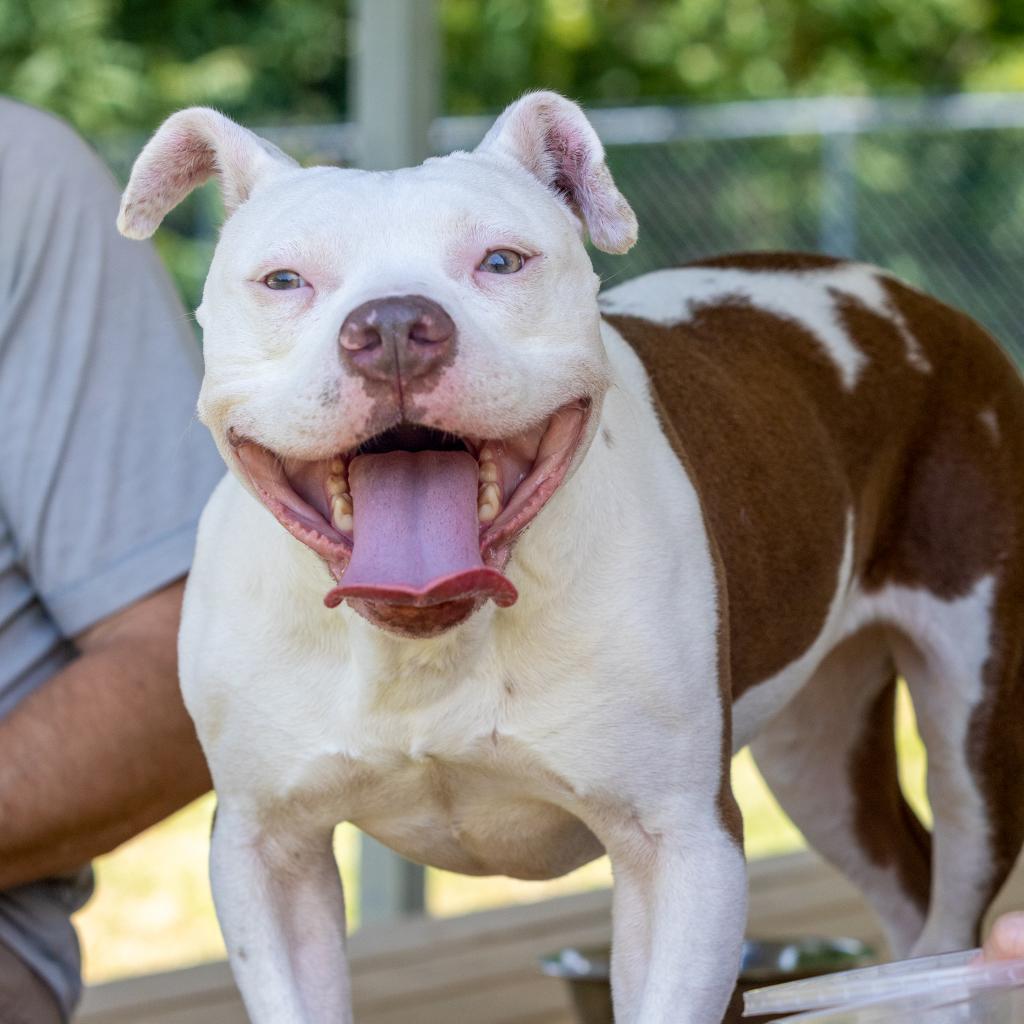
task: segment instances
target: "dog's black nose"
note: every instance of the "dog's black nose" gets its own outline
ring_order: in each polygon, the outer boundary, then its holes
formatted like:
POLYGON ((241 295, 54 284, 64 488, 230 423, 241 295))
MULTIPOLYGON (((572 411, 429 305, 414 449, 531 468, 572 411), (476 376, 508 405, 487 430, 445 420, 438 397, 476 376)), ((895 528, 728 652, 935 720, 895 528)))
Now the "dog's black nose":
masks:
POLYGON ((450 316, 436 303, 422 296, 410 295, 371 300, 359 306, 348 315, 340 331, 340 345, 342 358, 354 371, 369 379, 408 381, 427 376, 452 360, 455 349, 455 326, 450 316))

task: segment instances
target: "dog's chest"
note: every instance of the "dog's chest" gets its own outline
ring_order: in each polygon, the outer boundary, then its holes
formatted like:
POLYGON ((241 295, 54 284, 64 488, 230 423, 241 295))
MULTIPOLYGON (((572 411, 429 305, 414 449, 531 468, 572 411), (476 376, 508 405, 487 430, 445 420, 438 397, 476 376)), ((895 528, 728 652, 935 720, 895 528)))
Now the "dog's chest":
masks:
POLYGON ((564 805, 572 802, 568 785, 521 742, 496 731, 448 745, 422 738, 407 743, 365 744, 359 753, 334 761, 331 772, 346 818, 406 857, 444 869, 471 874, 502 874, 529 879, 552 878, 574 869, 604 852, 593 834, 564 805))
POLYGON ((354 823, 409 858, 449 870, 472 874, 500 874, 529 879, 554 877, 568 872, 603 852, 594 837, 578 819, 514 778, 432 758, 427 763, 389 772, 376 780, 381 802, 376 801, 354 823))

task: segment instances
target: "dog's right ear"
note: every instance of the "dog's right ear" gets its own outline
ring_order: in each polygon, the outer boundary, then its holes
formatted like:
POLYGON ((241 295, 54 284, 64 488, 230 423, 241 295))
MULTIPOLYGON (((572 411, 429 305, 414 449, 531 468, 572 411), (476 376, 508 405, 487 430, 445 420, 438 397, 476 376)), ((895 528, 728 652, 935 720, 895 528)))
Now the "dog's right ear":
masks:
POLYGON ((142 239, 152 235, 167 213, 197 187, 216 173, 228 216, 246 201, 259 183, 299 165, 275 146, 212 109, 197 107, 177 112, 164 122, 137 158, 122 198, 117 224, 121 233, 129 238, 142 239))

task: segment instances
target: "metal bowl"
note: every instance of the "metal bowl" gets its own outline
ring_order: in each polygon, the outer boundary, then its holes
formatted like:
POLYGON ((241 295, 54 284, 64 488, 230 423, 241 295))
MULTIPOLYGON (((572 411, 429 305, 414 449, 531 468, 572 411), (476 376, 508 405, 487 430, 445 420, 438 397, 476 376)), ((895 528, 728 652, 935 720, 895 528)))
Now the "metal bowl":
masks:
MULTIPOLYGON (((875 960, 874 951, 857 939, 807 937, 775 940, 749 940, 744 941, 737 989, 723 1024, 755 1024, 772 1018, 741 1018, 742 993, 751 988, 780 983, 866 966, 875 960)), ((613 1024, 610 984, 610 952, 608 947, 586 949, 568 948, 541 959, 543 973, 568 981, 578 1024, 613 1024)))

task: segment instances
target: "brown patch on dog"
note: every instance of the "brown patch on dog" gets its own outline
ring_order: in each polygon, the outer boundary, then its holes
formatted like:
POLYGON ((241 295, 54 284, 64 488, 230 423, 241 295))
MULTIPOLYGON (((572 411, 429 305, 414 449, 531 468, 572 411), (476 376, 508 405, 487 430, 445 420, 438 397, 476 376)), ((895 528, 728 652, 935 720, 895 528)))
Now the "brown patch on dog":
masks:
MULTIPOLYGON (((1006 490, 991 467, 992 442, 976 413, 990 406, 1005 421, 1000 392, 1020 384, 993 340, 969 318, 899 283, 881 277, 893 307, 923 350, 934 371, 925 374, 908 363, 905 338, 895 318, 883 317, 852 297, 836 295, 836 304, 845 329, 866 358, 854 388, 847 391, 825 346, 801 324, 732 297, 697 308, 688 321, 668 327, 630 316, 606 317, 634 348, 647 368, 674 449, 684 453, 724 564, 730 619, 742 632, 733 638, 731 658, 733 699, 797 658, 819 634, 836 587, 847 510, 854 512, 854 576, 869 590, 892 582, 924 586, 946 599, 961 595, 998 564, 1009 537, 1006 490), (971 528, 981 520, 991 524, 985 532, 971 528)), ((833 266, 840 261, 798 254, 755 254, 694 264, 722 268, 801 271, 833 266)))
POLYGON ((845 510, 850 502, 849 488, 811 395, 816 391, 839 391, 837 372, 817 342, 797 325, 734 300, 700 309, 692 321, 669 328, 631 317, 613 316, 606 318, 635 349, 649 371, 666 431, 696 487, 710 532, 720 552, 724 581, 722 609, 741 634, 730 645, 728 673, 733 701, 752 685, 774 674, 810 645, 819 632, 834 591, 844 538, 845 510))
POLYGON ((854 829, 861 847, 873 863, 880 867, 894 867, 902 890, 923 915, 927 913, 930 896, 931 874, 931 838, 904 798, 899 782, 894 732, 896 679, 895 673, 868 709, 859 740, 850 752, 849 765, 851 791, 854 797, 854 829))
POLYGON ((714 268, 772 272, 790 271, 799 272, 833 267, 845 262, 837 258, 815 253, 763 251, 729 254, 697 261, 687 265, 714 268))
MULTIPOLYGON (((893 584, 926 589, 945 601, 966 595, 983 575, 996 574, 992 654, 985 671, 985 694, 969 725, 968 758, 989 807, 995 886, 1003 879, 1024 841, 1024 493, 1024 389, 1015 368, 988 333, 969 317, 907 286, 880 275, 893 315, 881 315, 851 296, 832 292, 843 327, 866 358, 852 389, 846 390, 824 345, 800 324, 731 297, 697 308, 688 321, 668 327, 626 315, 606 317, 635 349, 651 376, 654 398, 668 437, 698 490, 710 535, 717 544, 724 574, 733 700, 801 655, 819 633, 835 589, 848 509, 854 514, 853 577, 868 592, 893 584), (911 364, 905 330, 921 349, 931 372, 911 364), (996 437, 986 422, 994 417, 1000 428, 996 437)), ((819 256, 759 253, 713 259, 694 266, 808 274, 843 262, 819 256)))
MULTIPOLYGON (((883 519, 877 523, 879 559, 865 570, 865 583, 870 587, 892 582, 924 587, 948 601, 967 594, 979 577, 998 568, 1019 527, 1016 509, 1008 499, 1021 490, 1016 480, 1024 453, 1018 427, 1023 427, 1019 378, 1011 363, 985 331, 967 316, 897 282, 885 281, 892 302, 919 341, 934 371, 923 380, 900 426, 903 437, 897 494, 888 496, 883 519), (1014 426, 1001 453, 978 414, 991 407, 1014 426)), ((896 381, 888 397, 905 405, 896 381)), ((858 329, 855 311, 845 311, 850 329, 858 329)))
POLYGON ((1024 842, 1024 634, 1024 414, 1024 389, 1015 366, 985 331, 970 318, 894 281, 888 285, 893 304, 913 327, 938 376, 913 449, 898 522, 892 526, 892 555, 884 564, 879 585, 890 579, 911 586, 923 586, 946 600, 966 595, 980 576, 991 573, 996 577, 992 614, 990 655, 983 669, 983 695, 971 717, 967 737, 967 761, 988 807, 990 866, 986 902, 995 896, 1012 868, 1024 842), (1001 427, 997 438, 985 421, 988 411, 1001 427))

